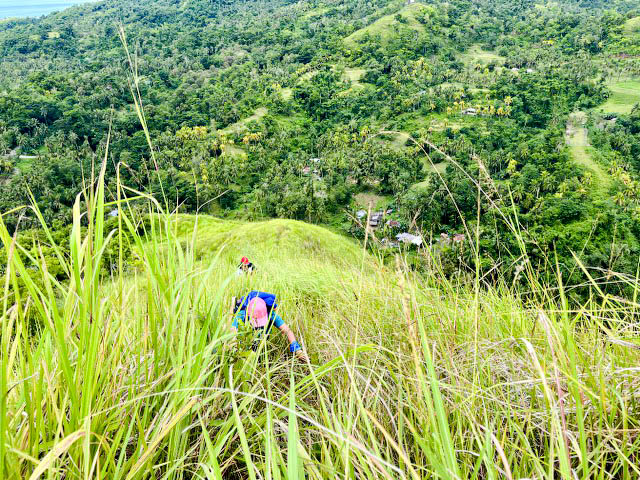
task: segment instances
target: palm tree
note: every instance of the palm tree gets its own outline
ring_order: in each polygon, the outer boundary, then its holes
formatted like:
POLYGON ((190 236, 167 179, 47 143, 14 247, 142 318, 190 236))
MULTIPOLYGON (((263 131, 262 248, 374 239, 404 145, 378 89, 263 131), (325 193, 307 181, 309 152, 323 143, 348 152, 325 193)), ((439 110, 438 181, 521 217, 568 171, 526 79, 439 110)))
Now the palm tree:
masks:
POLYGON ((515 201, 519 201, 523 199, 525 195, 525 189, 523 184, 522 183, 518 183, 514 188, 512 191, 512 196, 515 201))
POLYGON ((548 192, 552 190, 554 185, 554 179, 552 175, 546 170, 543 170, 540 176, 541 185, 543 190, 543 191, 548 192))
POLYGON ((626 198, 625 194, 621 191, 619 191, 614 195, 613 199, 615 204, 619 206, 623 206, 626 202, 626 198))

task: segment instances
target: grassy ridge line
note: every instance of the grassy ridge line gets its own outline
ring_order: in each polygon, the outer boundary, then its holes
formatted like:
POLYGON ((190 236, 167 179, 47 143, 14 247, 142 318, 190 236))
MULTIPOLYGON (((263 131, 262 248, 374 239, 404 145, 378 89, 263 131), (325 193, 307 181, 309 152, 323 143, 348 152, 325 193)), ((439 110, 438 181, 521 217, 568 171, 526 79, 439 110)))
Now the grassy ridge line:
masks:
MULTIPOLYGON (((513 478, 573 478, 572 469, 585 479, 607 474, 627 479, 638 473, 635 460, 640 452, 640 439, 631 433, 640 419, 634 408, 640 380, 636 373, 640 352, 624 343, 639 305, 602 298, 571 312, 554 290, 542 303, 525 305, 506 285, 475 290, 473 281, 448 282, 436 268, 426 278, 409 273, 400 258, 396 269, 383 268, 348 242, 321 228, 285 220, 252 224, 161 214, 140 237, 135 221, 120 208, 121 221, 139 248, 140 265, 130 278, 87 275, 100 263, 103 222, 100 187, 90 199, 87 215, 77 206, 74 220, 89 219, 87 232, 73 231, 70 282, 38 290, 49 283, 46 271, 20 270, 20 248, 11 255, 2 311, 2 383, 9 394, 2 397, 1 464, 8 478, 24 478, 36 469, 53 469, 71 479, 98 476, 105 478, 181 478, 195 474, 208 478, 280 478, 304 470, 309 478, 476 478, 481 468, 495 477, 508 470, 513 478), (226 348, 226 299, 234 292, 256 287, 281 293, 282 313, 302 338, 314 365, 291 365, 277 336, 258 353, 230 355, 226 348), (257 276, 233 277, 239 250, 252 247, 262 263, 257 276), (16 271, 30 288, 28 294, 14 288, 16 271), (298 419, 298 435, 287 428, 292 412, 298 419)), ((4 247, 11 251, 11 239, 1 230, 4 247)))
POLYGON ((383 16, 378 19, 369 25, 352 33, 344 39, 345 44, 349 46, 355 46, 358 40, 368 33, 370 36, 380 35, 382 40, 386 40, 393 35, 393 28, 399 25, 403 25, 413 30, 420 31, 424 31, 424 26, 417 20, 416 15, 421 13, 428 8, 423 3, 413 3, 403 7, 396 13, 383 16), (406 23, 402 24, 395 19, 396 15, 400 15, 405 19, 406 23))

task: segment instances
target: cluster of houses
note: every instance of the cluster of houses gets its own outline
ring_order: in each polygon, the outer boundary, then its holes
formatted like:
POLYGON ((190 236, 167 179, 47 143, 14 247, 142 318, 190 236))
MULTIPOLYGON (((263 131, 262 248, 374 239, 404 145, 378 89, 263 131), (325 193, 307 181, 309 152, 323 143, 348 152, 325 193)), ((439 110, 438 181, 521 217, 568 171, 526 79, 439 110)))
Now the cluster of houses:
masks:
MULTIPOLYGON (((412 234, 408 232, 401 232, 396 235, 394 240, 387 238, 381 239, 381 244, 386 247, 397 248, 402 244, 407 245, 412 245, 419 247, 423 245, 424 241, 422 236, 412 234)), ((374 230, 384 225, 389 228, 400 228, 400 222, 389 218, 385 223, 384 218, 394 212, 392 208, 386 210, 373 212, 368 219, 368 226, 374 230)), ((459 245, 465 242, 465 234, 456 234, 450 235, 442 232, 437 240, 437 244, 444 246, 459 245)), ((367 211, 363 209, 356 211, 356 218, 360 220, 364 219, 367 215, 367 211)))
MULTIPOLYGON (((512 67, 514 68, 511 68, 511 72, 516 73, 516 74, 520 72, 520 69, 516 67, 512 67)), ((530 68, 528 68, 524 71, 529 74, 535 73, 535 70, 530 68)))
POLYGON ((313 175, 314 179, 315 180, 319 180, 321 179, 320 170, 317 168, 310 166, 312 165, 317 166, 321 159, 319 158, 312 158, 309 160, 310 164, 311 165, 307 165, 302 168, 302 173, 305 175, 313 175))

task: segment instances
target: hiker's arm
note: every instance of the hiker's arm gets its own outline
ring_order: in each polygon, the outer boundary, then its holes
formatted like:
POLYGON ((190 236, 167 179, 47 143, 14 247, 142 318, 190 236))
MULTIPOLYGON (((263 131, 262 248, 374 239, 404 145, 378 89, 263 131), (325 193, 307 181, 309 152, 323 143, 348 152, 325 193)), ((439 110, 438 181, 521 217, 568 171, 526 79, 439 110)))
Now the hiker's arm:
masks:
POLYGON ((287 337, 289 345, 290 344, 294 343, 292 342, 297 342, 296 338, 294 334, 287 324, 283 323, 280 327, 278 327, 283 334, 287 337))
POLYGON ((306 356, 299 343, 298 343, 294 334, 287 324, 283 322, 281 318, 277 316, 281 323, 279 324, 275 322, 277 328, 286 336, 289 343, 290 352, 294 354, 300 358, 306 359, 306 356))

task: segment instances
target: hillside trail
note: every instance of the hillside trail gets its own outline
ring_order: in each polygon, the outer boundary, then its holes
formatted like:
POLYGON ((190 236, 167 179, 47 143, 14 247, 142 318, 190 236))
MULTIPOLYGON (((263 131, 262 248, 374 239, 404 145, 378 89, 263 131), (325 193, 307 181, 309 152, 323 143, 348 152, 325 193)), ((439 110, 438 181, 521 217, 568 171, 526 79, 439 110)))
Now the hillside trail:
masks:
POLYGON ((608 174, 593 158, 590 151, 591 147, 588 140, 588 132, 586 126, 587 116, 586 112, 581 111, 577 111, 570 114, 566 127, 565 136, 566 143, 570 150, 572 156, 576 163, 582 166, 593 173, 593 186, 595 191, 602 196, 606 196, 608 190, 611 185, 611 179, 608 174))

